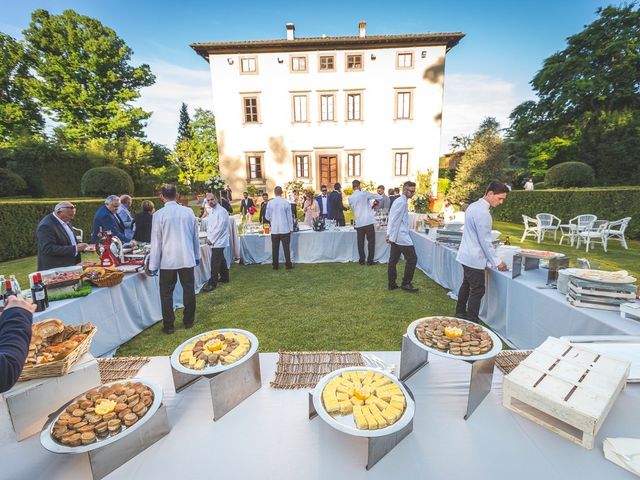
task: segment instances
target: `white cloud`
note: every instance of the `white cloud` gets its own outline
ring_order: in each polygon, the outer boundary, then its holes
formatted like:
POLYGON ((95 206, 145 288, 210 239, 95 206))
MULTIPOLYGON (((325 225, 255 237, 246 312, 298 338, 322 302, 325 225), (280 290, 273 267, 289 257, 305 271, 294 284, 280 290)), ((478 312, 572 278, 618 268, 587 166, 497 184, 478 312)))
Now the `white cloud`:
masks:
POLYGON ((479 74, 450 74, 445 76, 445 92, 443 114, 441 153, 449 152, 452 138, 457 135, 467 135, 473 133, 485 117, 490 116, 495 117, 504 129, 509 126, 509 115, 514 107, 523 101, 532 98, 532 94, 525 96, 516 91, 516 85, 501 79, 479 74))
POLYGON ((196 107, 212 110, 212 91, 210 73, 207 67, 200 69, 190 69, 163 62, 148 62, 156 78, 156 84, 141 90, 141 97, 136 104, 147 111, 153 112, 146 128, 147 137, 152 141, 172 147, 177 133, 180 106, 182 102, 188 103, 191 115, 196 107))

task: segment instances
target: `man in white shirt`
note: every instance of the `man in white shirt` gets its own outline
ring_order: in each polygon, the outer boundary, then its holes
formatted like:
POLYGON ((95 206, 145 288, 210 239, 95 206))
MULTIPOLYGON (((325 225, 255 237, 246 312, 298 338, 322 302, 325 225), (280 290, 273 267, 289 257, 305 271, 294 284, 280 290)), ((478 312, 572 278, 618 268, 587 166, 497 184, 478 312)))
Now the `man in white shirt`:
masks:
POLYGON ((216 288, 218 281, 225 283, 229 283, 229 271, 226 260, 224 256, 224 250, 229 244, 229 214, 223 207, 219 205, 217 197, 213 194, 209 201, 210 212, 207 218, 207 245, 212 246, 211 263, 211 276, 208 282, 203 288, 203 292, 210 292, 216 288))
POLYGON ((374 265, 375 247, 375 231, 374 224, 375 222, 374 213, 371 202, 382 198, 381 195, 361 191, 361 182, 358 180, 353 180, 352 185, 353 189, 353 193, 349 198, 349 204, 353 212, 355 220, 355 227, 357 234, 357 242, 359 257, 359 264, 364 266, 365 262, 364 241, 366 235, 368 247, 367 265, 374 265))
POLYGON ((391 246, 390 255, 388 265, 388 287, 390 291, 399 288, 396 282, 397 276, 396 266, 402 254, 405 258, 406 262, 401 288, 406 291, 415 293, 419 290, 412 285, 412 281, 417 261, 417 256, 409 232, 408 209, 408 200, 414 196, 416 188, 416 182, 407 181, 403 185, 402 194, 393 202, 389 214, 386 240, 391 246))
POLYGON ((496 207, 502 204, 507 196, 508 190, 507 186, 500 182, 494 180, 488 187, 483 197, 469 206, 465 212, 465 224, 460 247, 456 259, 463 266, 464 276, 462 284, 459 290, 456 308, 456 317, 480 323, 479 314, 481 300, 485 292, 485 270, 488 264, 504 272, 508 267, 497 255, 491 241, 492 219, 490 212, 490 207, 496 207))
POLYGON ((175 185, 165 184, 161 189, 160 196, 165 205, 154 214, 151 235, 151 249, 149 261, 149 270, 154 273, 159 271, 159 281, 164 333, 170 334, 174 333, 173 293, 178 276, 183 289, 183 302, 184 306, 183 321, 185 328, 191 328, 194 324, 196 303, 194 280, 194 267, 200 264, 200 248, 197 221, 192 209, 176 204, 177 193, 175 185))
POLYGON ((532 178, 529 178, 525 184, 524 186, 524 190, 527 191, 533 191, 534 189, 534 183, 532 178))
POLYGON ((265 219, 270 222, 271 228, 272 254, 272 265, 274 270, 278 270, 279 266, 279 255, 280 243, 282 243, 285 257, 286 269, 293 269, 290 254, 290 247, 291 233, 293 229, 293 218, 290 203, 282 198, 283 188, 277 185, 274 190, 275 198, 268 201, 265 215, 265 219))

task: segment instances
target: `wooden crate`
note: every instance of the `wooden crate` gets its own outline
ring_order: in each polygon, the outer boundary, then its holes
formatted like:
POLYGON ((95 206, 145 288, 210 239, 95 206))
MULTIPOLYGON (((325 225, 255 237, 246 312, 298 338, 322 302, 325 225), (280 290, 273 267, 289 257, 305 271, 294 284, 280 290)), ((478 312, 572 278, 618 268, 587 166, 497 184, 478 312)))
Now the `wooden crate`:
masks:
POLYGON ((531 420, 588 449, 593 449, 595 437, 616 399, 624 387, 630 370, 630 363, 602 355, 584 348, 573 346, 566 342, 550 336, 544 343, 537 348, 510 373, 504 377, 503 388, 503 406, 531 420))

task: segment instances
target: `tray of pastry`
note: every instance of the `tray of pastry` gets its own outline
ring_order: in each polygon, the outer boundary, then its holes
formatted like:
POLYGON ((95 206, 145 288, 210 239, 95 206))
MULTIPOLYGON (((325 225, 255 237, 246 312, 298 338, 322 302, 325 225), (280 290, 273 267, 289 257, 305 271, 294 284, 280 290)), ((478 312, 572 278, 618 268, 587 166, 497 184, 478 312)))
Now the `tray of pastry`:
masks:
POLYGON ((541 259, 549 259, 561 256, 563 255, 560 253, 554 252, 541 250, 521 249, 518 253, 524 257, 536 258, 541 259))
POLYGON ((313 392, 313 405, 319 416, 332 427, 344 433, 362 437, 380 437, 398 432, 408 424, 414 416, 415 404, 411 394, 395 376, 380 369, 364 367, 346 367, 328 374, 319 381, 313 392))
POLYGON ((612 284, 630 284, 636 282, 636 278, 629 275, 627 271, 622 270, 618 271, 608 271, 589 269, 577 269, 571 276, 582 280, 612 284))
POLYGON ((245 330, 229 328, 210 331, 200 334, 189 339, 176 348, 170 359, 172 367, 179 372, 192 375, 208 375, 218 373, 237 366, 250 358, 258 349, 259 343, 256 336, 245 330))
POLYGON ((466 360, 483 360, 497 355, 502 349, 502 343, 499 337, 492 331, 476 323, 452 317, 439 316, 421 318, 411 323, 407 330, 407 336, 414 344, 428 351, 443 357, 466 360))
POLYGON ((84 453, 116 442, 141 426, 153 416, 162 403, 162 388, 146 380, 137 379, 133 381, 122 381, 112 382, 90 390, 72 400, 50 416, 50 420, 44 426, 40 436, 41 446, 54 453, 84 453))

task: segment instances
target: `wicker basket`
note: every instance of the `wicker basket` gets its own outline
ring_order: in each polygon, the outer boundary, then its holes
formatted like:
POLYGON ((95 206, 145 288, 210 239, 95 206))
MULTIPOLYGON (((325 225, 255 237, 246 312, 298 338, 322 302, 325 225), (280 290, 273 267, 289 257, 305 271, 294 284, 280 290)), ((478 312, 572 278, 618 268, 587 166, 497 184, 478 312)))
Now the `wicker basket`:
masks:
POLYGON ((98 287, 112 287, 117 285, 121 283, 124 279, 125 273, 121 271, 114 271, 110 272, 105 272, 100 278, 96 279, 91 279, 83 275, 83 278, 98 287))
POLYGON ((67 373, 88 350, 97 331, 96 326, 90 326, 92 327, 83 341, 68 355, 63 359, 47 363, 24 368, 18 380, 19 381, 24 381, 47 377, 61 376, 67 373))

